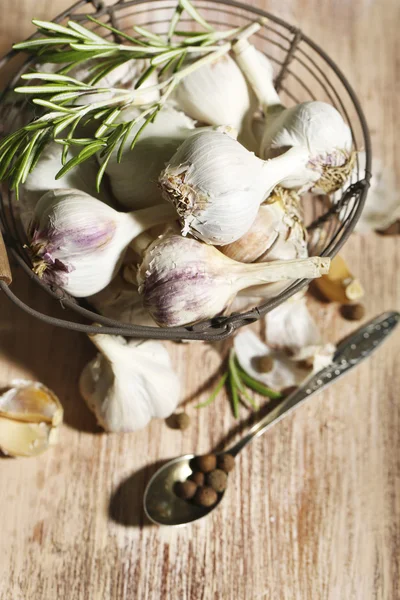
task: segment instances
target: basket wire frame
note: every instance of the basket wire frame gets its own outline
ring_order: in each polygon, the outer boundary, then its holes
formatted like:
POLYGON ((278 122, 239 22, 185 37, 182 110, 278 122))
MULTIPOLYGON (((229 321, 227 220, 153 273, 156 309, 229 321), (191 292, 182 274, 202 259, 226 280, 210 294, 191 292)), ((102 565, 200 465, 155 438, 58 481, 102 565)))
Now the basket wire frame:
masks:
MULTIPOLYGON (((354 149, 366 152, 365 166, 362 173, 357 154, 356 167, 345 188, 334 195, 328 208, 316 200, 308 211, 308 231, 319 232, 318 241, 309 246, 310 255, 334 257, 351 233, 362 211, 371 177, 371 147, 367 124, 359 102, 348 81, 327 54, 299 30, 273 15, 233 0, 198 0, 194 3, 199 10, 206 9, 208 21, 217 28, 225 29, 242 25, 261 16, 268 18, 268 22, 254 37, 255 45, 268 56, 277 70, 275 85, 287 106, 310 100, 322 100, 330 103, 339 111, 351 129, 354 149)), ((93 311, 85 301, 79 301, 65 293, 61 288, 44 283, 32 270, 29 256, 25 248, 26 236, 15 210, 16 196, 3 185, 0 191, 0 221, 9 253, 30 278, 55 299, 84 319, 101 324, 103 333, 137 338, 178 340, 187 339, 213 341, 227 338, 239 327, 255 321, 280 304, 307 284, 308 280, 299 280, 289 284, 283 292, 257 307, 243 313, 211 319, 191 326, 164 328, 133 325, 105 317, 93 311)), ((107 39, 116 35, 87 20, 87 13, 123 31, 129 31, 133 24, 144 25, 158 33, 166 34, 172 13, 176 6, 176 0, 120 0, 108 7, 102 0, 81 0, 53 20, 60 23, 73 19, 98 32, 107 39)), ((34 57, 20 65, 20 53, 12 51, 0 61, 0 70, 4 72, 11 62, 19 62, 19 67, 0 96, 0 122, 6 124, 4 134, 12 130, 19 111, 10 119, 13 104, 2 101, 17 84, 21 85, 20 76, 34 64, 34 57)), ((34 310, 15 295, 5 282, 0 281, 0 288, 21 309, 46 323, 68 329, 88 333, 98 333, 98 326, 50 316, 34 310)), ((184 18, 180 21, 188 28, 196 30, 198 25, 189 18, 184 18)), ((26 97, 17 105, 22 112, 30 102, 26 97)))

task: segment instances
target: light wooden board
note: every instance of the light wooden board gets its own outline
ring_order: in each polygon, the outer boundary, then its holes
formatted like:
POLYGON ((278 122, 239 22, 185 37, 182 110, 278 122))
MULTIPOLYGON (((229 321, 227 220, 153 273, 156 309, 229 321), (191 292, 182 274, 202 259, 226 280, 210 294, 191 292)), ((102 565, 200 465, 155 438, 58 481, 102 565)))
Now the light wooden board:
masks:
MULTIPOLYGON (((82 368, 95 351, 82 335, 50 328, 26 316, 0 295, 0 388, 20 376, 40 379, 58 393, 66 410, 60 445, 38 459, 0 459, 0 600, 257 600, 262 598, 285 600, 393 600, 400 597, 400 467, 399 336, 391 339, 372 359, 275 428, 241 455, 234 480, 221 507, 212 517, 187 529, 164 530, 145 523, 141 508, 143 489, 159 460, 195 450, 201 452, 238 435, 250 415, 243 409, 238 427, 223 395, 207 411, 193 409, 206 380, 218 371, 221 356, 215 348, 200 344, 169 346, 184 386, 183 400, 193 424, 185 433, 169 430, 162 421, 153 422, 145 431, 120 436, 101 433, 79 396, 76 385, 82 368)), ((253 0, 252 4, 262 7, 301 27, 334 58, 348 76, 362 100, 371 129, 375 151, 400 173, 398 140, 400 82, 398 29, 400 14, 399 0, 286 0, 253 0)), ((354 235, 343 251, 365 286, 368 317, 400 305, 400 240, 373 235, 363 238, 354 235)), ((50 18, 68 6, 70 0, 2 0, 0 8, 0 52, 31 32, 30 18, 50 18)), ((328 341, 336 340, 353 328, 340 318, 335 305, 314 304, 313 309, 328 341)), ((13 267, 15 291, 37 308, 62 316, 62 311, 13 267)))

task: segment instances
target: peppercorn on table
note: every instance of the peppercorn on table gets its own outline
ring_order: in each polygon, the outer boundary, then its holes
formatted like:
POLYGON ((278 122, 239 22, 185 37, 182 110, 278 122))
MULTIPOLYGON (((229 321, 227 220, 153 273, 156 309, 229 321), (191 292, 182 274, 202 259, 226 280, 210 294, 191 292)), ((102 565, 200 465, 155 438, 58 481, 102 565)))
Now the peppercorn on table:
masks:
MULTIPOLYGON (((211 406, 198 410, 194 406, 207 397, 219 374, 229 344, 168 344, 183 385, 183 404, 192 422, 185 430, 170 429, 163 420, 156 420, 140 432, 119 435, 102 433, 80 396, 77 383, 83 367, 96 351, 83 335, 47 326, 26 316, 0 294, 0 388, 15 378, 38 380, 58 394, 66 412, 58 445, 37 458, 0 458, 0 600, 177 599, 181 600, 316 599, 393 599, 399 597, 400 491, 400 406, 398 401, 400 336, 394 336, 378 353, 334 386, 318 395, 240 455, 222 505, 209 518, 185 529, 164 529, 153 526, 143 517, 142 500, 145 485, 162 460, 190 452, 203 453, 237 438, 252 421, 250 412, 242 406, 239 422, 233 418, 228 400, 222 393, 211 406)), ((370 126, 374 150, 396 173, 400 184, 400 160, 397 155, 398 110, 396 61, 399 8, 397 0, 347 0, 338 6, 334 0, 321 3, 316 0, 255 0, 251 3, 274 13, 308 33, 341 67, 358 94, 370 126)), ((366 320, 385 310, 400 308, 400 236, 353 235, 341 253, 365 288, 366 320)), ((30 18, 50 19, 70 6, 69 0, 3 0, 0 7, 1 54, 34 31, 30 18)), ((327 341, 335 342, 358 326, 341 318, 337 304, 312 301, 311 307, 327 341)), ((12 265, 14 290, 35 308, 60 317, 64 311, 12 265)), ((262 323, 253 327, 261 333, 262 323)))

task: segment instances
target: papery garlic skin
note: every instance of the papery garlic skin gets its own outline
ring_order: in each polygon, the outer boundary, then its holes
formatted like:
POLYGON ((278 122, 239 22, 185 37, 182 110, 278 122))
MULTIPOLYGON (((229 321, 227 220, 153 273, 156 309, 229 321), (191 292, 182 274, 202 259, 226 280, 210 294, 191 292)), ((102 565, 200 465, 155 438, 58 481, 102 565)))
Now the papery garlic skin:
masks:
POLYGON ((123 337, 97 334, 89 337, 100 351, 96 358, 85 367, 80 378, 80 391, 88 406, 94 413, 100 425, 108 432, 131 432, 145 427, 152 418, 165 418, 174 412, 180 398, 180 382, 172 367, 168 352, 160 342, 134 340, 126 341, 123 337))
POLYGON ((58 438, 58 430, 63 418, 63 409, 58 399, 53 392, 40 383, 26 380, 16 380, 11 382, 12 387, 0 395, 0 449, 6 454, 12 456, 37 456, 56 443, 58 438))
POLYGON ((143 294, 145 307, 160 326, 165 327, 187 325, 219 315, 240 290, 258 284, 301 277, 317 277, 329 269, 329 259, 314 258, 303 261, 290 261, 270 263, 243 264, 233 261, 213 247, 190 238, 185 238, 172 233, 162 236, 151 244, 146 251, 138 272, 139 293, 143 294))
POLYGON ((290 173, 308 161, 308 152, 301 148, 291 149, 283 156, 271 161, 262 161, 225 133, 214 131, 202 131, 191 136, 182 143, 158 179, 165 199, 175 206, 183 224, 183 235, 189 233, 207 243, 223 246, 237 240, 249 230, 256 217, 260 205, 269 195, 275 186, 290 173))
MULTIPOLYGON (((29 174, 25 184, 21 188, 20 198, 21 214, 21 220, 27 232, 36 206, 42 196, 49 190, 71 188, 79 190, 88 194, 108 204, 112 205, 112 200, 106 189, 105 185, 101 186, 100 193, 96 189, 96 177, 98 170, 98 166, 94 157, 76 166, 65 174, 62 178, 56 179, 56 175, 62 169, 62 157, 63 147, 55 142, 50 142, 42 152, 33 172, 29 174)), ((72 148, 68 155, 68 160, 78 152, 72 148)))
POLYGON ((133 238, 152 226, 174 218, 174 211, 166 204, 130 213, 120 213, 98 200, 78 190, 53 190, 43 196, 36 207, 30 231, 30 249, 32 253, 35 272, 49 283, 58 285, 75 297, 85 297, 95 294, 107 286, 116 274, 121 263, 125 250, 133 238))
POLYGON ((251 107, 251 93, 244 77, 234 60, 228 55, 223 55, 213 62, 203 66, 182 79, 175 91, 174 98, 179 108, 192 118, 208 125, 229 125, 240 131, 244 120, 251 107))
MULTIPOLYGON (((147 125, 141 134, 133 150, 130 150, 130 144, 144 122, 143 118, 133 127, 124 147, 121 162, 117 161, 118 148, 114 149, 105 171, 109 177, 113 193, 122 206, 132 210, 156 205, 162 201, 161 194, 157 181, 160 172, 182 142, 194 132, 195 122, 183 113, 168 106, 159 112, 154 122, 147 125)), ((136 109, 128 109, 120 114, 119 123, 135 118, 136 109)))
MULTIPOLYGON (((385 164, 379 159, 374 158, 372 166, 372 176, 365 204, 359 219, 355 227, 357 233, 365 234, 375 230, 383 230, 385 229, 400 219, 400 197, 399 184, 396 185, 396 180, 395 173, 385 164)), ((366 161, 365 151, 358 153, 358 167, 361 175, 365 169, 366 161)))

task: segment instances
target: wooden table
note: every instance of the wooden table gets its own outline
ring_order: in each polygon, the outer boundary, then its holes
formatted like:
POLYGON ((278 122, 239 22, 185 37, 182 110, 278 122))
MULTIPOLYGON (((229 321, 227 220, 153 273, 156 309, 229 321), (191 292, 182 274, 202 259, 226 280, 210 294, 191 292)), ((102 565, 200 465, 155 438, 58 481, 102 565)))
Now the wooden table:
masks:
MULTIPOLYGON (((249 415, 243 408, 240 425, 232 417, 227 399, 221 395, 212 407, 198 412, 193 405, 206 395, 203 384, 217 372, 221 358, 216 348, 200 344, 169 346, 184 385, 183 404, 192 418, 192 426, 183 433, 169 429, 162 420, 135 434, 109 435, 100 432, 78 393, 77 382, 82 368, 95 351, 83 335, 51 328, 27 317, 0 295, 0 387, 21 376, 41 380, 58 393, 66 410, 60 445, 37 459, 0 459, 0 600, 255 600, 263 598, 285 600, 363 600, 400 598, 400 467, 399 336, 392 338, 373 358, 328 391, 324 392, 257 442, 239 460, 235 478, 220 509, 212 517, 189 528, 167 530, 148 525, 141 510, 143 489, 159 460, 193 450, 206 451, 223 440, 237 436, 249 415)), ((400 13, 399 0, 286 0, 252 0, 256 4, 301 27, 338 62, 358 92, 369 120, 375 152, 400 172, 399 61, 398 29, 400 13)), ((400 306, 400 239, 371 235, 365 237, 353 236, 343 251, 366 288, 368 316, 400 306)), ((32 32, 30 18, 51 18, 69 5, 70 0, 2 0, 0 10, 0 52, 32 32)), ((315 304, 313 308, 328 341, 336 340, 353 328, 340 318, 336 305, 315 304)), ((62 316, 62 311, 13 267, 15 291, 37 308, 62 316)))

